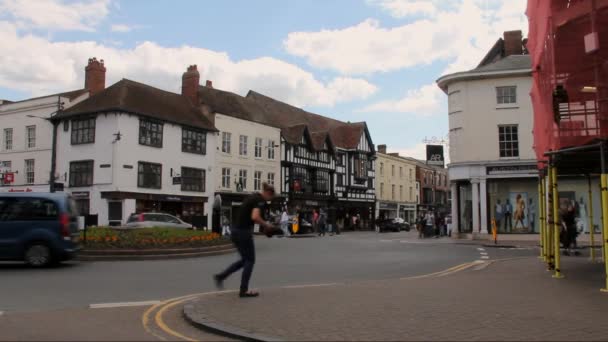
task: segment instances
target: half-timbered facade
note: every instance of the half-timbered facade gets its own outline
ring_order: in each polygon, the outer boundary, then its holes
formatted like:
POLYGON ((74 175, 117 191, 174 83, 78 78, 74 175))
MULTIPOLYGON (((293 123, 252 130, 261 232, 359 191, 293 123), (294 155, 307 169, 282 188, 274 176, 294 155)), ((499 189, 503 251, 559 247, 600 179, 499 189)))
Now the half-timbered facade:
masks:
POLYGON ((335 197, 335 170, 336 166, 334 146, 329 135, 325 132, 310 132, 306 125, 298 125, 283 129, 281 141, 283 153, 281 167, 281 189, 290 207, 295 208, 302 213, 309 215, 313 208, 331 208, 335 197))

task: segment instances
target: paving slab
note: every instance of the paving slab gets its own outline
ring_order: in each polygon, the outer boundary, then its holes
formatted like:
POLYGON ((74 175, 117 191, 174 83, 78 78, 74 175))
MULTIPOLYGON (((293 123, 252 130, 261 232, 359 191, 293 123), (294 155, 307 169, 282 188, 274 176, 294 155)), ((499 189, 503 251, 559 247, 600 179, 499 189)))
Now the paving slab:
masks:
POLYGON ((605 321, 608 310, 608 296, 598 290, 603 284, 602 264, 590 264, 586 258, 564 258, 564 272, 566 279, 557 280, 552 278, 538 258, 532 258, 495 262, 479 271, 471 267, 465 271, 444 276, 412 279, 373 281, 309 287, 265 289, 259 298, 240 299, 233 294, 222 294, 196 299, 186 304, 185 314, 193 321, 201 323, 210 322, 230 333, 247 332, 240 337, 256 340, 285 340, 289 341, 312 340, 328 341, 343 340, 361 341, 366 340, 394 341, 399 340, 462 340, 489 341, 524 340, 608 340, 608 326, 605 321))

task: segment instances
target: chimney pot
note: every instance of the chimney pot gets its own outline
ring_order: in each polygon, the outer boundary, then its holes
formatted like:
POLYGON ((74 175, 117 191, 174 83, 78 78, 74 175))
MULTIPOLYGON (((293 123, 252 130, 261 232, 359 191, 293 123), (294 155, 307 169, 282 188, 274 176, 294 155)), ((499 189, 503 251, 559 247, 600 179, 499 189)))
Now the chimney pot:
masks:
POLYGON ((211 80, 207 80, 206 83, 206 87, 213 88, 213 82, 211 80))
POLYGON ((90 97, 104 90, 105 88, 105 82, 106 70, 103 59, 99 61, 94 57, 88 59, 88 64, 85 68, 85 88, 89 91, 90 97))
POLYGON ((188 97, 195 105, 198 104, 198 89, 200 82, 200 75, 197 69, 197 65, 191 65, 187 67, 187 71, 183 73, 182 78, 182 95, 188 97))
POLYGON ((386 154, 387 150, 387 145, 383 144, 382 145, 378 145, 378 152, 384 154, 386 154))
POLYGON ((523 48, 523 38, 521 29, 514 31, 505 31, 503 35, 504 45, 504 57, 512 55, 522 55, 524 51, 523 48))

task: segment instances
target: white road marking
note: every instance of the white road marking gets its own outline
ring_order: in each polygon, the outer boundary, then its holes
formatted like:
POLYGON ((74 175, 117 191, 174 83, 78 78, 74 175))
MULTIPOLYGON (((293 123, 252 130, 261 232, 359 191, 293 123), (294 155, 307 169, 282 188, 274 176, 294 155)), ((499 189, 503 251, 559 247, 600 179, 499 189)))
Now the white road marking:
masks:
POLYGON ((483 248, 477 248, 478 251, 485 251, 485 249, 483 248))
POLYGON ((488 255, 488 253, 486 252, 480 252, 481 255, 488 255))
POLYGON ((392 242, 395 240, 380 240, 380 242, 392 242))
POLYGON ((298 285, 284 286, 281 288, 288 289, 301 288, 320 287, 329 286, 340 285, 337 283, 328 283, 324 284, 318 284, 302 285, 298 285))
POLYGON ((481 259, 489 259, 490 257, 486 255, 487 256, 481 256, 481 259))
POLYGON ((398 242, 405 244, 427 244, 429 243, 414 241, 401 240, 398 242))
POLYGON ((161 301, 159 300, 151 300, 151 301, 129 302, 107 303, 94 304, 90 304, 89 307, 91 309, 113 308, 122 307, 127 307, 148 306, 155 305, 161 303, 161 301))

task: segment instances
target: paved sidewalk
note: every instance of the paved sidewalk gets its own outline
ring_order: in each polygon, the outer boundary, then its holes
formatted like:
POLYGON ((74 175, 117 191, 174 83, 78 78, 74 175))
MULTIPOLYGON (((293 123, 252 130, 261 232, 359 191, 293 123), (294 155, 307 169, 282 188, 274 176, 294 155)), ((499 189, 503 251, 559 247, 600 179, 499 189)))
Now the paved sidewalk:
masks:
POLYGON ((270 340, 468 340, 606 340, 608 336, 606 317, 608 310, 608 295, 598 292, 603 283, 602 265, 589 263, 585 258, 564 258, 564 273, 568 279, 554 280, 537 258, 495 262, 484 268, 477 266, 451 275, 422 278, 329 285, 312 287, 264 289, 260 298, 240 299, 234 294, 224 294, 201 298, 190 303, 187 311, 191 319, 215 323, 223 329, 235 329, 270 340))

